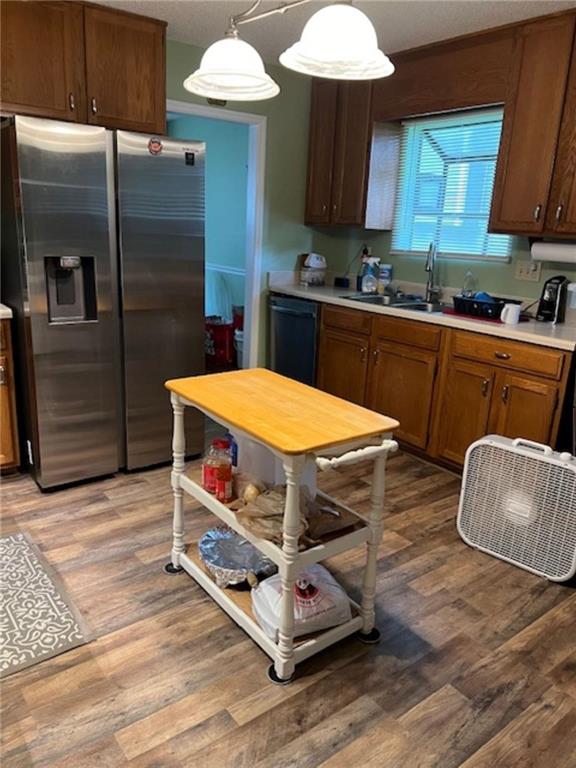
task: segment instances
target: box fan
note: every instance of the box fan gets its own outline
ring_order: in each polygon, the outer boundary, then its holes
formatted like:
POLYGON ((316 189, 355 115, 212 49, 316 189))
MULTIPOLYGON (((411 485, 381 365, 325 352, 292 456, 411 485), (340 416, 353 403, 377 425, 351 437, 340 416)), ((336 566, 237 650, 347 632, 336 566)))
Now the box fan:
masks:
POLYGON ((572 577, 576 571, 576 459, 568 453, 556 453, 548 446, 522 439, 513 440, 495 435, 490 435, 475 442, 467 449, 457 521, 458 531, 465 542, 473 547, 553 581, 564 581, 572 577))

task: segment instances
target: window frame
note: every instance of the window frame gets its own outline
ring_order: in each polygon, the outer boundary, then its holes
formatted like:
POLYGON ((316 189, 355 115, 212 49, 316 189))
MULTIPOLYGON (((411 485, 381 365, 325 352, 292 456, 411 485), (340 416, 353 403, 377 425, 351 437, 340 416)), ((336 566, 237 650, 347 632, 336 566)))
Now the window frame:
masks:
MULTIPOLYGON (((418 178, 417 167, 420 158, 415 139, 408 137, 407 143, 411 145, 408 150, 402 145, 407 139, 402 135, 400 155, 408 155, 400 164, 391 239, 390 255, 419 259, 427 253, 427 249, 419 251, 394 248, 394 232, 398 227, 397 213, 398 205, 405 213, 403 218, 407 218, 408 209, 404 201, 414 197, 418 178)), ((421 118, 411 118, 401 122, 402 132, 406 129, 420 132, 430 128, 454 127, 458 125, 477 124, 481 122, 493 122, 495 117, 503 121, 505 107, 497 105, 490 107, 462 110, 421 118)), ((513 236, 496 233, 489 233, 487 228, 487 235, 494 234, 509 238, 508 254, 504 255, 457 253, 438 250, 437 254, 438 258, 454 261, 467 261, 490 262, 504 264, 512 262, 513 252, 513 236)), ((408 211, 412 220, 414 209, 413 204, 408 211)), ((452 214, 464 218, 468 214, 452 214)))

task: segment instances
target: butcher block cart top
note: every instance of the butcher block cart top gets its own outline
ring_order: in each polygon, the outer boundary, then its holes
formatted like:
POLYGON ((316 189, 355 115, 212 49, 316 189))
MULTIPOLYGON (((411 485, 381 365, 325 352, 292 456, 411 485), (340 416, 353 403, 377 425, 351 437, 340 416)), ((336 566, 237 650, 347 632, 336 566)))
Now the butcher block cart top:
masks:
POLYGON ((174 497, 172 561, 164 568, 169 574, 185 570, 238 622, 274 661, 267 674, 274 683, 286 683, 293 679, 295 664, 355 632, 364 642, 376 642, 380 635, 375 627, 374 606, 377 551, 382 537, 385 465, 388 453, 398 448, 390 433, 399 426, 395 420, 343 400, 265 369, 250 369, 171 380, 165 383, 170 392, 174 417, 172 486, 174 497), (238 521, 234 512, 185 473, 184 407, 194 407, 233 432, 264 446, 281 461, 286 478, 286 502, 283 523, 283 542, 281 547, 270 541, 257 538, 238 521), (277 564, 282 581, 282 610, 277 644, 266 635, 252 615, 246 593, 218 587, 199 562, 195 543, 187 548, 184 539, 183 492, 189 493, 221 520, 247 539, 277 564), (367 556, 360 605, 351 600, 353 619, 303 640, 294 638, 294 587, 297 576, 305 567, 361 544, 367 545, 367 556), (356 517, 359 523, 353 530, 304 550, 299 550, 300 480, 306 467, 323 470, 367 460, 374 461, 370 511, 365 517, 319 491, 319 496, 356 517))

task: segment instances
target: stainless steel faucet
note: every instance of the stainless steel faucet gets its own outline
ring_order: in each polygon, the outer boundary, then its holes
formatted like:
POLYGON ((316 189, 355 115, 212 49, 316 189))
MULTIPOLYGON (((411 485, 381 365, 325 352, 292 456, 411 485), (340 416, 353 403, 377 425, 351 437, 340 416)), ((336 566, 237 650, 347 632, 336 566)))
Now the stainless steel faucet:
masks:
POLYGON ((439 289, 434 284, 434 275, 437 253, 437 248, 435 243, 431 242, 429 247, 425 266, 425 270, 427 273, 427 278, 425 298, 426 303, 433 304, 437 303, 439 298, 439 289))

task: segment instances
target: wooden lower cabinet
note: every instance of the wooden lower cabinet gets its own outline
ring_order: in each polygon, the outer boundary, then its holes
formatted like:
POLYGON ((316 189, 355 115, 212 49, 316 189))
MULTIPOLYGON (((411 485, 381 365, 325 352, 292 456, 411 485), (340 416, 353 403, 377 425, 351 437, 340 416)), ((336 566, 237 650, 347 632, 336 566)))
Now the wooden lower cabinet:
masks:
POLYGON ((435 455, 456 464, 463 464, 468 445, 487 433, 489 421, 491 399, 494 386, 495 375, 493 369, 488 365, 473 362, 451 359, 448 364, 440 397, 436 427, 436 438, 435 455))
POLYGON ((424 450, 427 445, 437 363, 437 357, 435 353, 393 343, 378 340, 372 348, 372 360, 368 377, 367 406, 371 409, 396 419, 401 423, 396 435, 401 441, 424 450))
POLYGON ((18 436, 16 418, 13 368, 10 328, 10 320, 1 320, 0 325, 0 470, 17 468, 19 461, 18 436))
POLYGON ((434 324, 328 305, 323 307, 319 349, 317 386, 323 390, 398 420, 400 425, 395 434, 401 443, 453 466, 462 466, 469 445, 485 435, 494 433, 507 437, 528 439, 555 447, 559 432, 560 418, 572 362, 570 353, 524 342, 514 341, 482 333, 443 328, 434 324))
POLYGON ((320 338, 317 384, 318 388, 336 396, 360 405, 364 405, 366 383, 368 367, 368 347, 369 339, 359 335, 342 332, 323 327, 320 338))
POLYGON ((557 407, 559 394, 558 385, 535 378, 507 372, 498 373, 492 406, 494 430, 497 434, 512 438, 520 437, 546 444, 550 442, 555 413, 557 407))

